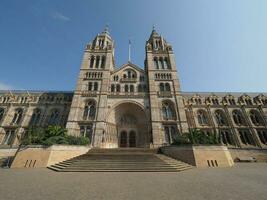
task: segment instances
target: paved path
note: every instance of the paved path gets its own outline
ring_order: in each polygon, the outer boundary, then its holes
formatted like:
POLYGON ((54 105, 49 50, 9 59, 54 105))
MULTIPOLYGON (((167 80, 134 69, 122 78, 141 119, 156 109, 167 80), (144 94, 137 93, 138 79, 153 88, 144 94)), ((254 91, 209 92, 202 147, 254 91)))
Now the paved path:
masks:
POLYGON ((142 200, 173 200, 171 199, 180 200, 230 200, 241 199, 250 200, 267 199, 267 163, 250 163, 248 164, 240 164, 233 168, 209 169, 194 169, 182 172, 174 173, 105 173, 59 173, 44 169, 34 169, 30 170, 24 169, 0 169, 0 200, 13 200, 17 199, 30 200, 64 200, 99 200, 103 199, 108 200, 142 200))

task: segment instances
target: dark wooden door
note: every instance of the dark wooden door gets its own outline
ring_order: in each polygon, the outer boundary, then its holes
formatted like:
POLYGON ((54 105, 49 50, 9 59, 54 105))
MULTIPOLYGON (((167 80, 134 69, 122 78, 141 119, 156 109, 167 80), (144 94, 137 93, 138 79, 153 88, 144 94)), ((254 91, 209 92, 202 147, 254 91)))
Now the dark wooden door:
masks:
POLYGON ((129 135, 129 146, 132 147, 136 147, 136 133, 133 131, 131 131, 129 135))
POLYGON ((123 131, 122 131, 120 135, 120 147, 127 147, 127 132, 123 131))

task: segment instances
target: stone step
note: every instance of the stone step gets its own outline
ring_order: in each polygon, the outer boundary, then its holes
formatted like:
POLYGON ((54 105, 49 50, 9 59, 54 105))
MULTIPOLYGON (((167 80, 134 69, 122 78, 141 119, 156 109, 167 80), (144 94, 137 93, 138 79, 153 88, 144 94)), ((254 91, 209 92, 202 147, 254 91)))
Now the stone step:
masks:
POLYGON ((160 154, 156 154, 157 149, 146 149, 134 148, 132 149, 92 149, 87 153, 83 155, 70 159, 48 167, 50 169, 61 172, 105 172, 145 172, 177 172, 193 168, 192 166, 160 154))

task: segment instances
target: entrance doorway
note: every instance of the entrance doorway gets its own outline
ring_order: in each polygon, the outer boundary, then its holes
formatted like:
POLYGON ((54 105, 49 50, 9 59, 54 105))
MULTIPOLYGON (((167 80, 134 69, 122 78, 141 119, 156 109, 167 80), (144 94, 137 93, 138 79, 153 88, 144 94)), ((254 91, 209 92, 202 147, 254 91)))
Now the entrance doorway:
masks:
POLYGON ((133 131, 132 130, 129 134, 129 147, 136 147, 136 133, 133 131))
POLYGON ((136 147, 136 132, 132 130, 127 132, 126 131, 122 131, 120 134, 120 145, 118 146, 123 147, 136 147))
POLYGON ((120 147, 127 147, 127 132, 126 131, 122 131, 121 133, 120 140, 120 147))

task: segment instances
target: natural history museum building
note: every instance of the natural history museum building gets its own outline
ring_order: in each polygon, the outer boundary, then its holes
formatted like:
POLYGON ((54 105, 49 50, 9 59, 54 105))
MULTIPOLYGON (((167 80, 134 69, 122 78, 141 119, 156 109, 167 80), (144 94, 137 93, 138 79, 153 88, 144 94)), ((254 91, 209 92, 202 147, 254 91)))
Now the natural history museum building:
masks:
POLYGON ((148 148, 157 147, 172 143, 176 135, 185 133, 195 128, 203 130, 206 134, 213 133, 220 134, 221 142, 229 147, 238 148, 253 148, 260 149, 267 148, 267 94, 243 93, 193 93, 181 91, 174 54, 172 47, 163 37, 153 30, 145 46, 145 56, 144 67, 141 68, 130 61, 118 68, 115 66, 114 53, 114 42, 106 28, 102 33, 97 35, 91 43, 86 45, 75 91, 71 92, 35 91, 0 91, 0 146, 4 147, 11 146, 17 146, 30 126, 43 127, 50 125, 59 125, 65 127, 70 135, 89 137, 92 147, 108 148, 127 147, 144 147, 148 148))

